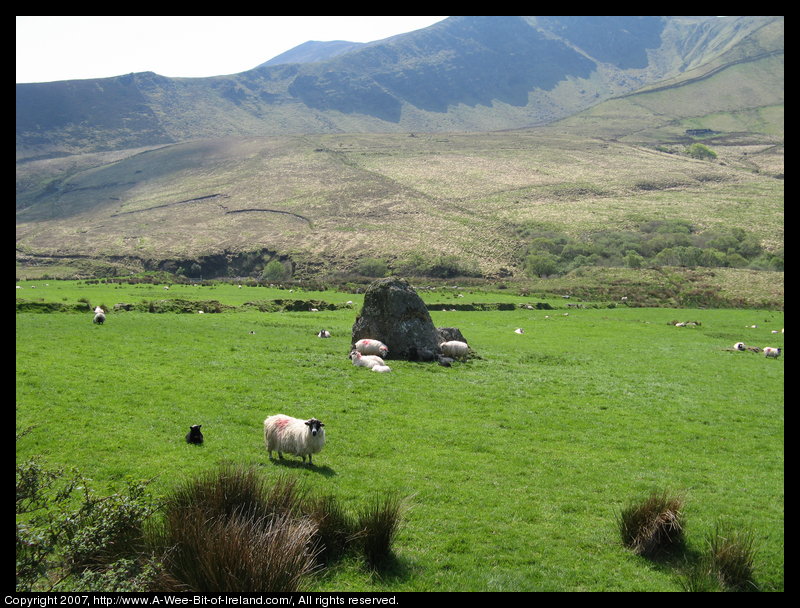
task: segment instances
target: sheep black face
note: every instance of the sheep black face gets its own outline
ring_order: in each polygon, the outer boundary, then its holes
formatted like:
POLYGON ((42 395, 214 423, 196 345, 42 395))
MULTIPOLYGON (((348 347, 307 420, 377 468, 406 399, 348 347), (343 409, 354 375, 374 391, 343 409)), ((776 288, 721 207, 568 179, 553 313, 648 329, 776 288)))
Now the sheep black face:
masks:
POLYGON ((324 428, 324 423, 323 423, 317 419, 313 418, 305 422, 305 423, 309 428, 311 432, 312 436, 316 436, 320 431, 323 426, 324 428))
POLYGON ((186 436, 187 443, 194 444, 199 444, 203 443, 203 436, 200 430, 202 425, 192 425, 189 432, 186 436))

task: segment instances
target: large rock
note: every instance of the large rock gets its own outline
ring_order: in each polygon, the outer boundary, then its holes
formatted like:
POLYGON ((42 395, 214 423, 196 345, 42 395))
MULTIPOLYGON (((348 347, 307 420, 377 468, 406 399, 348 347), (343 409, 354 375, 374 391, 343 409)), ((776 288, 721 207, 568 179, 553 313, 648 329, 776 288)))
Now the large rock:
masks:
POLYGON ((405 279, 394 277, 376 280, 366 289, 363 307, 352 328, 352 344, 361 339, 368 338, 380 340, 389 348, 388 359, 402 359, 414 361, 436 361, 442 353, 439 348, 440 338, 425 304, 405 279))

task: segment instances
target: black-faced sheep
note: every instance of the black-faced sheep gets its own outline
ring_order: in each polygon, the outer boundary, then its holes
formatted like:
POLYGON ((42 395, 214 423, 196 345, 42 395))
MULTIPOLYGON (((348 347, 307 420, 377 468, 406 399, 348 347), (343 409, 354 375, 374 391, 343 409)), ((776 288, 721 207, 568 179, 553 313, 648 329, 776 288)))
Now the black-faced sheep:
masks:
POLYGON ((186 442, 192 444, 202 444, 204 439, 202 433, 200 429, 202 425, 192 425, 189 432, 186 436, 186 442))
POLYGON ((331 336, 330 332, 327 330, 323 329, 318 332, 317 337, 322 338, 330 338, 331 336))
POLYGON ((769 347, 765 347, 763 350, 765 356, 768 357, 774 358, 778 358, 781 352, 780 348, 769 347))
POLYGON ((101 308, 98 313, 97 308, 93 319, 93 323, 102 325, 106 319, 105 314, 102 310, 101 308))
POLYGON ((277 451, 281 460, 284 452, 300 456, 305 463, 305 457, 308 456, 309 465, 313 464, 312 455, 321 451, 325 443, 325 437, 324 424, 316 418, 305 420, 290 417, 282 414, 267 417, 264 422, 264 437, 266 448, 271 460, 273 451, 277 451))

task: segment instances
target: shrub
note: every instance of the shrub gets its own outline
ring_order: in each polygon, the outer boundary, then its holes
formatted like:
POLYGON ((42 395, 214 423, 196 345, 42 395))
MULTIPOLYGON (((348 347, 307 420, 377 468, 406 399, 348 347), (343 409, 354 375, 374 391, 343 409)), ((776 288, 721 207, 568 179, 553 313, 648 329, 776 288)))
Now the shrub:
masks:
POLYGON ((673 496, 666 492, 653 491, 646 499, 633 502, 618 515, 618 524, 623 544, 638 554, 648 557, 655 557, 683 546, 685 542, 682 510, 684 502, 683 496, 673 496))
MULTIPOLYGON (((47 469, 35 458, 17 465, 16 524, 16 591, 53 590, 69 579, 68 574, 84 576, 87 569, 101 573, 120 567, 121 559, 132 565, 126 570, 134 570, 133 564, 137 564, 139 581, 143 581, 151 575, 153 569, 145 570, 138 566, 143 562, 152 561, 146 554, 144 543, 144 523, 156 509, 145 492, 145 484, 140 482, 128 482, 128 493, 115 493, 106 497, 98 497, 77 473, 65 474, 64 469, 47 469), (77 489, 83 489, 83 497, 75 504, 77 489)), ((93 584, 97 584, 96 590, 107 590, 100 586, 103 576, 98 574, 93 584)), ((113 584, 111 590, 121 590, 118 585, 113 584)))
POLYGON ((261 276, 261 280, 268 281, 280 281, 288 279, 291 275, 291 270, 283 263, 275 259, 267 263, 262 272, 261 276))
POLYGON ((717 154, 706 145, 699 143, 694 143, 685 148, 684 153, 693 158, 699 159, 704 160, 702 159, 712 160, 717 158, 717 154))
POLYGON ((385 277, 388 273, 388 267, 385 261, 374 258, 366 258, 359 261, 357 265, 357 272, 365 277, 380 278, 385 277))

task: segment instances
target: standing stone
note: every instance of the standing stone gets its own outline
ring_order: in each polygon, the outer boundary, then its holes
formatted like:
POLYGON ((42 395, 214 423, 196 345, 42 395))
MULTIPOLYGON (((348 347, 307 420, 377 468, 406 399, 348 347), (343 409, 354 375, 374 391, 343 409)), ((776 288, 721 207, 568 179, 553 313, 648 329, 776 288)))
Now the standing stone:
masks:
POLYGON ((413 361, 432 361, 438 359, 441 354, 439 347, 440 339, 426 306, 419 296, 405 279, 394 277, 376 280, 366 289, 363 307, 352 328, 352 344, 361 339, 367 338, 379 340, 389 348, 388 359, 401 359, 413 361))

